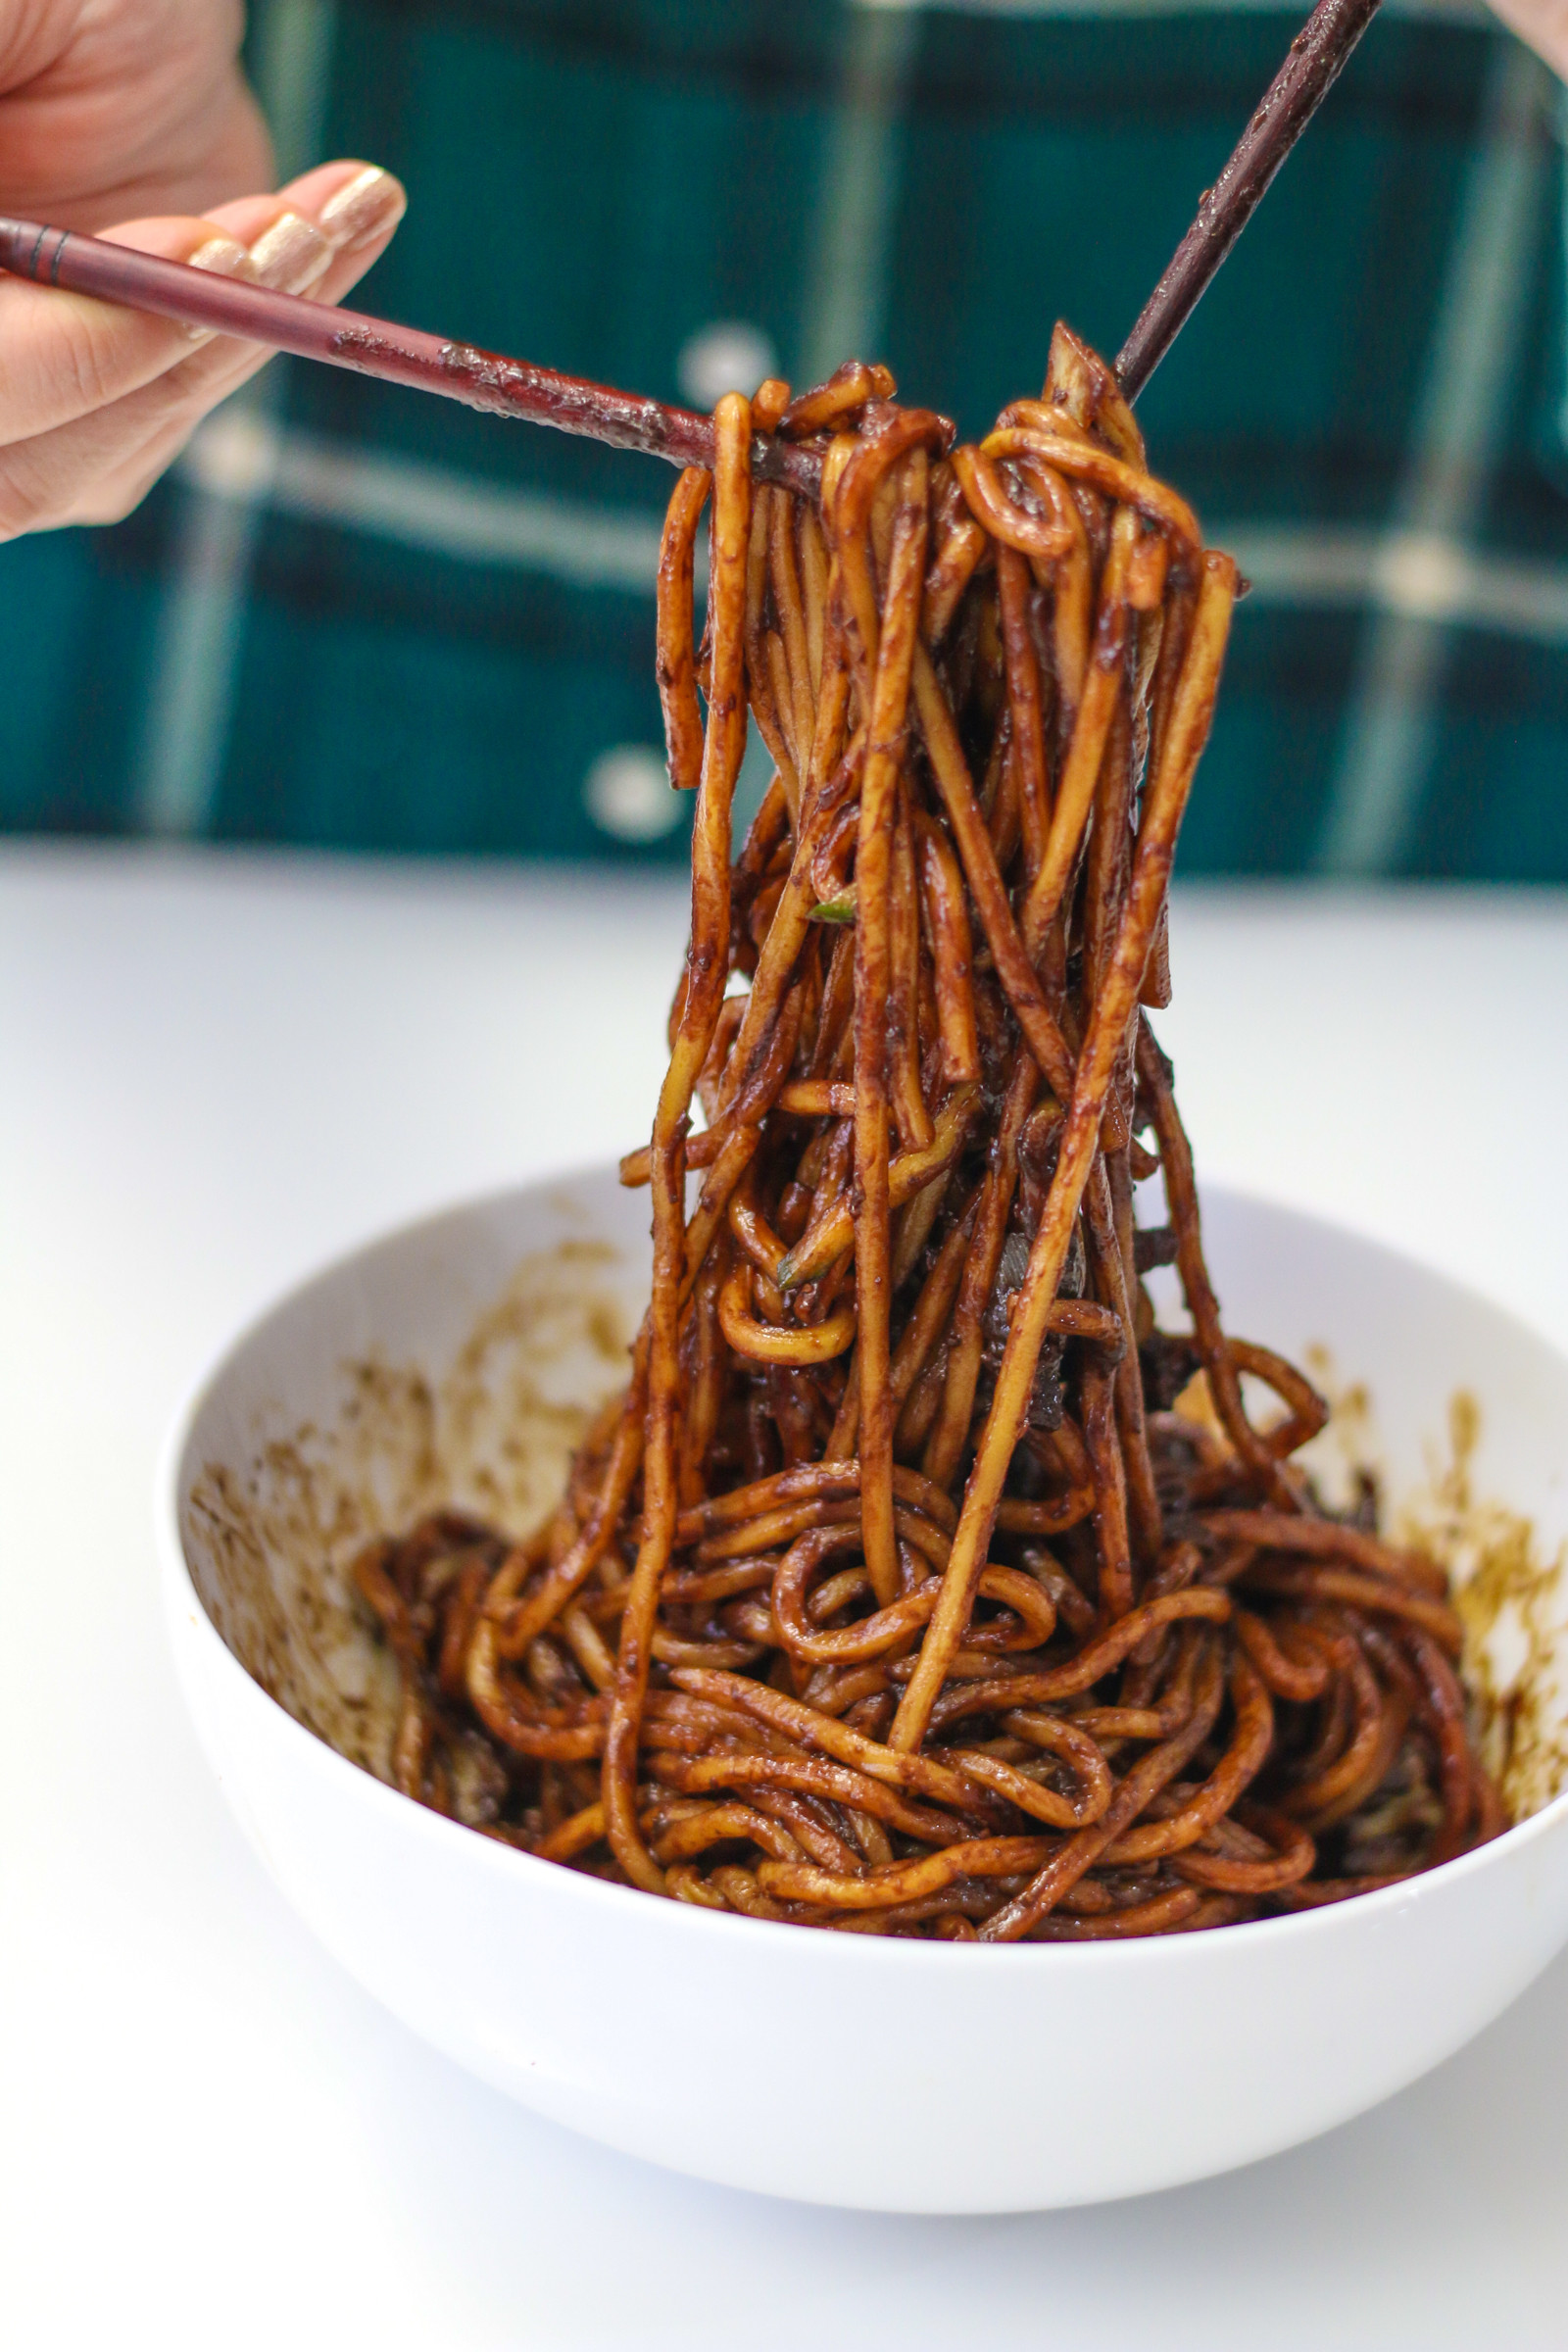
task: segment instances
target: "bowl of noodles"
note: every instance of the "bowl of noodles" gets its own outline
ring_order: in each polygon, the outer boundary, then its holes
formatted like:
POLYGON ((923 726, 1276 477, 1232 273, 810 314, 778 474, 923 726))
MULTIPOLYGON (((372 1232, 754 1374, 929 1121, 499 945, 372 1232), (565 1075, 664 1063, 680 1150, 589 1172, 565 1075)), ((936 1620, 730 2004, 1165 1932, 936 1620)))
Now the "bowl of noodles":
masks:
MULTIPOLYGON (((532 2109, 638 2156, 730 2185, 847 2206, 946 2212, 1017 2210, 1129 2194, 1199 2177, 1284 2148, 1373 2104, 1459 2046, 1528 1984, 1568 1935, 1568 1733, 1555 1562, 1568 1527, 1568 1362, 1499 1311, 1394 1254, 1289 1210, 1214 1191, 1204 1197, 1214 1280, 1235 1322, 1310 1360, 1339 1399, 1314 1465, 1325 1495, 1376 1479, 1387 1528, 1452 1567, 1465 1634, 1464 1682, 1483 1699, 1483 1742, 1516 1826, 1449 1861, 1335 1902, 1193 1932, 994 1945, 810 1929, 648 1894, 535 1855, 495 1835, 483 1758, 454 1752, 447 1815, 399 1792, 395 1753, 404 1717, 397 1666, 354 1576, 368 1545, 446 1511, 525 1539, 555 1504, 574 1449, 621 1385, 648 1280, 647 1217, 608 1171, 476 1202, 371 1246, 307 1284, 245 1336, 202 1390, 171 1445, 161 1514, 167 1600, 181 1683, 223 1789, 278 1886, 340 1963, 412 2029, 532 2109)), ((1354 1861, 1388 1861, 1368 1820, 1354 1861)))
POLYGON ((474 1203, 363 1250, 298 1291, 229 1351, 175 1434, 164 1494, 171 1625, 197 1725, 260 1851, 330 1950, 412 2027, 537 2109, 620 2147, 717 2181, 852 2206, 980 2212, 1127 2194, 1221 2170, 1323 2130, 1413 2078, 1492 2018, 1568 1936, 1568 1642, 1557 1573, 1567 1523, 1568 1366, 1539 1340, 1432 1275, 1302 1216, 1200 1190, 1155 1019, 1171 997, 1166 890, 1243 582, 1181 497, 1156 479, 1112 371, 1060 328, 1041 399, 1013 402, 975 446, 858 362, 797 398, 776 382, 714 409, 712 466, 681 472, 658 567, 658 672, 672 787, 693 792, 691 937, 649 1142, 611 1170, 474 1203), (754 722, 774 773, 744 830, 734 791, 754 722), (800 445, 808 488, 771 480, 770 437, 800 445), (699 531, 708 517, 706 627, 693 613, 699 531))

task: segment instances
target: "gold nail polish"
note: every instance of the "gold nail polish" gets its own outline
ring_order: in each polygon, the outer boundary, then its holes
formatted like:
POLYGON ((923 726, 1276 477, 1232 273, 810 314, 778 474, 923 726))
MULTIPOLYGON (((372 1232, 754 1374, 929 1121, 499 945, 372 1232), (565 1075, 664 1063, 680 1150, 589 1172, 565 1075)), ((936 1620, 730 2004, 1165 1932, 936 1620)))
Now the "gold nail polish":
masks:
POLYGON ((255 276, 252 257, 245 247, 232 237, 219 234, 206 241, 189 258, 188 266, 206 270, 228 276, 255 276))
POLYGON ((251 245, 251 257, 260 283, 292 294, 305 294, 322 279, 333 257, 333 248, 311 222, 295 213, 285 213, 251 245))
MULTIPOLYGON (((219 234, 207 240, 188 257, 188 266, 225 276, 254 279, 256 274, 251 256, 243 245, 228 235, 219 234)), ((214 339, 218 330, 186 324, 182 331, 192 344, 202 346, 214 339)))
POLYGON ((401 183, 382 168, 370 166, 339 189, 322 208, 318 219, 321 229, 338 251, 354 252, 383 236, 400 220, 407 208, 407 198, 401 183))

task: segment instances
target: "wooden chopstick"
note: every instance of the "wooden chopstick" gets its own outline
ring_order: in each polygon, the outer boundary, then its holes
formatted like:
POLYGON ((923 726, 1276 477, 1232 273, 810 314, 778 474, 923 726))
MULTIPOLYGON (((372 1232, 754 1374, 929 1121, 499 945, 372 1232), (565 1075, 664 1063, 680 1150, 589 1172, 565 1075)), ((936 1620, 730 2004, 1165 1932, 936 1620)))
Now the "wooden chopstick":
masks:
POLYGON ((1380 0, 1319 0, 1213 187, 1203 193, 1195 220, 1132 329, 1115 363, 1115 372, 1128 401, 1135 401, 1191 316, 1285 159, 1344 67, 1377 10, 1380 0))
MULTIPOLYGON (((14 274, 265 345, 305 358, 453 399, 492 415, 518 417, 685 466, 712 466, 711 420, 703 415, 373 318, 150 256, 77 232, 0 219, 0 268, 14 274)), ((756 476, 815 496, 820 479, 820 452, 759 435, 753 452, 756 476)))

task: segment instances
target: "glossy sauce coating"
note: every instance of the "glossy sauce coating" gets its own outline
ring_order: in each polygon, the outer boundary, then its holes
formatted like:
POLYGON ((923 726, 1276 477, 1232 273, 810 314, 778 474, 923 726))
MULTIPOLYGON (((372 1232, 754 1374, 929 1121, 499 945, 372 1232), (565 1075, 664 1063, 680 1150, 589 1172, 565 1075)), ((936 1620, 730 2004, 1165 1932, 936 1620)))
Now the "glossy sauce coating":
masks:
POLYGON ((554 1518, 523 1545, 449 1518, 367 1553, 359 1579, 404 1678, 395 1773, 404 1789, 527 1850, 695 1904, 839 1930, 998 1941, 1182 1933, 1345 1896, 1441 1861, 1501 1827, 1454 1670, 1460 1632, 1439 1569, 1324 1511, 1292 1457, 1325 1417, 1309 1382, 1266 1348, 1226 1334, 1205 1267, 1190 1152, 1146 1006, 1167 1002, 1166 897, 1180 825, 1211 721, 1238 577, 1180 498, 1149 475, 1137 425, 1104 365, 1059 327, 1042 400, 1014 403, 979 449, 955 449, 943 418, 895 405, 887 372, 856 364, 795 401, 781 384, 714 413, 714 466, 686 469, 671 500, 660 571, 659 672, 673 787, 695 791, 691 936, 652 1141, 622 1170, 652 1191, 655 1278, 627 1391, 589 1433, 554 1518), (821 464, 819 500, 757 478, 758 422, 766 438, 808 434, 821 464), (729 813, 750 722, 777 771, 738 854, 729 813), (1192 1328, 1160 1332, 1142 1277, 1173 1263, 1192 1328), (707 630, 694 628, 695 532, 711 531, 707 630), (1164 1221, 1139 1224, 1134 1185, 1159 1172, 1164 1221), (1273 1393, 1281 1414, 1254 1421, 1243 1379, 1273 1393))

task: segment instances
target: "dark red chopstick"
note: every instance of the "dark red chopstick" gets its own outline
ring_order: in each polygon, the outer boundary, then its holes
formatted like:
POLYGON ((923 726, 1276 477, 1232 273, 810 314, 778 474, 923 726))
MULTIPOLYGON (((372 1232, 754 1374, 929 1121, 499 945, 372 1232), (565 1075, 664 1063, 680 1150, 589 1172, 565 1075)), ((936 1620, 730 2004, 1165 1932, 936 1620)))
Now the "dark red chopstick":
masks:
POLYGON ((1195 220, 1130 333, 1114 366, 1126 398, 1136 400, 1187 321, 1295 143, 1340 73, 1376 13, 1380 0, 1320 0, 1212 188, 1204 192, 1195 220))
MULTIPOLYGON (((382 320, 153 257, 83 234, 0 219, 0 269, 19 275, 262 344, 301 357, 447 397, 493 415, 519 417, 685 466, 712 464, 712 427, 706 416, 382 320)), ((814 496, 820 475, 820 453, 759 436, 753 448, 756 474, 814 496)))

